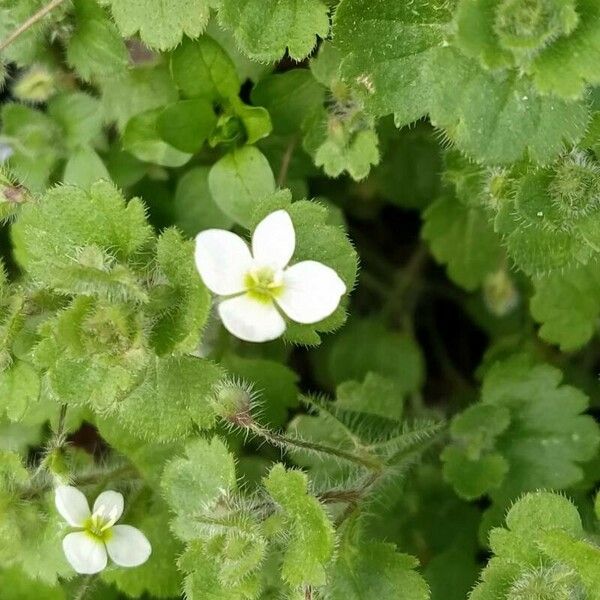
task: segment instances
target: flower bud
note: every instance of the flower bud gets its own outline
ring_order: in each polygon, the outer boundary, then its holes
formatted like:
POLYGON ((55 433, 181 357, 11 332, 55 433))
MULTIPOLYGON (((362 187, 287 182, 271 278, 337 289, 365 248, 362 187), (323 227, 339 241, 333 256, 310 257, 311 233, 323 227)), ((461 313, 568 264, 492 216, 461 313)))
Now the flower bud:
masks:
POLYGON ((13 86, 12 91, 13 95, 20 100, 28 102, 39 103, 45 102, 55 93, 55 84, 53 75, 46 67, 39 65, 34 65, 21 75, 13 86))
POLYGON ((489 311, 496 316, 501 317, 505 316, 514 310, 519 302, 519 293, 513 281, 505 269, 501 269, 496 272, 488 275, 484 281, 483 290, 484 301, 489 311))
POLYGON ((242 380, 232 379, 227 379, 220 383, 215 390, 213 400, 213 406, 217 415, 229 423, 239 427, 246 428, 253 424, 252 407, 257 397, 256 393, 253 389, 252 385, 242 380))

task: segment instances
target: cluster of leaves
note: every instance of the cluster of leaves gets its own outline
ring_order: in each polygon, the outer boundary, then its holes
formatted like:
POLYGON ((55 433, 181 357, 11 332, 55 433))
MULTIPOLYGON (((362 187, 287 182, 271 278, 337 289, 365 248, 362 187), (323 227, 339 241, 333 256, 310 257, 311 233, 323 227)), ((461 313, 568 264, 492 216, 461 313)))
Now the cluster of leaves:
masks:
POLYGON ((598 380, 600 295, 600 4, 595 0, 44 0, 0 0, 0 587, 2 598, 94 599, 327 600, 600 600, 598 380), (258 346, 236 340, 218 323, 211 296, 195 269, 193 236, 209 228, 232 230, 248 239, 261 219, 281 208, 290 215, 297 240, 292 262, 316 260, 336 270, 348 290, 334 314, 315 324, 288 323, 283 339, 258 346), (75 576, 60 547, 66 530, 53 505, 53 488, 68 482, 92 497, 107 488, 126 495, 127 521, 144 532, 154 549, 148 562, 134 569, 111 566, 93 579, 75 576))

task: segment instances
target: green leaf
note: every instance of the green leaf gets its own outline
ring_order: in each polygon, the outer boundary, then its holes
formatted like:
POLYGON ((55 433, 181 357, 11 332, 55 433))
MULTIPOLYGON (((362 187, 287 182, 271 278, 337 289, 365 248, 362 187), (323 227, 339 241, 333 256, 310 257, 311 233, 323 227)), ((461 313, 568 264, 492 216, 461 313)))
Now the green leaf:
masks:
POLYGON ((581 464, 592 459, 600 442, 600 431, 592 417, 582 414, 588 406, 588 399, 580 390, 567 385, 560 385, 562 374, 558 369, 544 364, 537 364, 525 355, 515 355, 490 367, 484 379, 482 391, 482 403, 471 407, 454 419, 452 430, 454 444, 445 450, 442 457, 446 463, 444 472, 463 496, 472 498, 487 492, 502 502, 509 501, 524 491, 539 489, 565 489, 583 479, 581 464))
POLYGON ((209 19, 212 0, 109 0, 114 19, 123 37, 130 37, 139 32, 141 40, 148 46, 162 50, 167 50, 176 46, 181 41, 184 34, 191 38, 198 37, 205 29, 209 19))
POLYGON ((499 236, 494 232, 489 216, 485 210, 474 203, 470 204, 463 202, 453 194, 443 195, 429 206, 424 213, 425 222, 422 231, 423 238, 428 241, 433 255, 440 262, 447 265, 448 274, 453 281, 468 290, 473 290, 480 286, 488 275, 497 271, 502 262, 503 254, 499 236))
POLYGON ((130 119, 134 116, 152 109, 161 108, 178 100, 178 94, 167 67, 159 63, 158 65, 138 67, 126 70, 124 74, 120 76, 106 78, 101 81, 102 97, 102 106, 104 113, 104 117, 107 122, 116 122, 118 129, 122 132, 130 119))
POLYGON ((97 181, 103 179, 109 181, 111 178, 103 161, 94 149, 89 146, 84 146, 73 150, 66 163, 62 180, 63 184, 75 185, 85 189, 89 188, 97 181))
POLYGON ((362 600, 366 598, 377 598, 381 600, 394 600, 398 598, 398 592, 401 591, 403 600, 426 600, 430 598, 428 586, 422 577, 414 571, 419 562, 410 555, 398 553, 393 544, 371 541, 345 540, 331 569, 330 580, 326 588, 326 597, 331 600, 362 600))
POLYGON ((99 100, 81 92, 74 93, 55 96, 48 105, 48 113, 63 129, 65 143, 69 148, 73 148, 90 143, 101 134, 102 126, 102 117, 99 100))
POLYGON ((323 585, 326 580, 326 566, 332 555, 334 547, 334 533, 333 526, 323 507, 308 491, 307 477, 301 471, 286 470, 282 464, 277 464, 270 471, 264 482, 266 489, 284 513, 288 538, 282 564, 282 576, 291 586, 306 585, 323 585))
POLYGON ((398 381, 384 377, 376 373, 369 372, 363 381, 347 381, 339 385, 336 390, 337 400, 336 404, 340 407, 347 410, 376 415, 401 422, 404 410, 403 388, 398 381))
POLYGON ((233 221, 224 214, 216 204, 209 189, 208 179, 210 168, 205 166, 191 168, 178 180, 173 201, 173 215, 174 224, 187 236, 192 237, 203 230, 212 228, 223 229, 228 229, 233 225, 233 221))
POLYGON ((250 576, 238 583, 233 584, 222 582, 220 566, 222 566, 221 545, 217 539, 207 543, 202 540, 193 540, 187 547, 179 562, 180 569, 187 573, 184 585, 185 596, 191 600, 254 600, 259 598, 260 588, 255 577, 250 576))
POLYGON ((57 585, 52 586, 44 583, 35 581, 28 577, 17 567, 0 570, 0 586, 2 590, 4 600, 22 600, 25 598, 36 598, 36 600, 66 600, 67 596, 61 586, 57 585))
MULTIPOLYGON (((178 517, 178 523, 184 525, 188 521, 188 529, 195 516, 209 511, 222 496, 235 489, 236 483, 235 463, 225 444, 216 436, 210 440, 196 439, 186 444, 185 457, 173 459, 166 467, 162 476, 161 486, 165 497, 171 509, 178 517)), ((179 537, 187 538, 186 527, 177 528, 176 532, 179 537)))
POLYGON ((134 568, 107 569, 102 574, 102 580, 116 584, 117 588, 130 597, 138 598, 144 596, 145 592, 153 597, 161 598, 176 597, 181 589, 182 577, 176 567, 176 561, 182 550, 182 545, 174 537, 165 525, 169 518, 168 510, 164 502, 157 498, 148 498, 149 494, 144 494, 141 500, 137 500, 133 506, 128 505, 127 522, 141 530, 150 542, 153 551, 150 557, 144 564, 134 568))
POLYGON ((444 128, 447 137, 462 151, 482 162, 492 164, 507 164, 528 156, 534 161, 547 163, 558 155, 566 144, 574 143, 584 135, 589 116, 585 102, 570 102, 551 96, 541 96, 528 78, 485 71, 479 64, 461 55, 451 47, 435 53, 429 65, 431 86, 430 117, 435 126, 444 128))
POLYGON ((212 362, 188 356, 151 359, 145 371, 143 379, 117 407, 119 419, 133 433, 141 438, 163 443, 185 438, 196 429, 207 429, 213 426, 215 417, 210 401, 212 390, 222 376, 222 370, 212 362))
POLYGON ((157 283, 150 292, 150 307, 153 323, 150 340, 158 355, 192 352, 197 348, 201 331, 207 320, 211 305, 211 297, 198 275, 193 258, 193 246, 190 242, 184 241, 176 230, 168 229, 159 237, 156 252, 156 268, 154 276, 157 283))
POLYGON ((337 177, 345 171, 356 181, 364 179, 369 173, 372 165, 378 165, 380 158, 377 133, 371 129, 364 129, 354 133, 348 133, 342 125, 330 122, 326 127, 328 134, 325 140, 316 150, 314 157, 315 165, 322 168, 329 177, 337 177))
POLYGON ((329 31, 329 20, 327 6, 319 0, 278 0, 275 4, 265 0, 222 0, 219 9, 219 19, 222 25, 232 30, 237 42, 246 54, 255 60, 264 62, 279 60, 287 50, 293 60, 300 60, 306 57, 316 45, 316 36, 326 37, 329 31))
POLYGON ((45 196, 42 202, 25 206, 18 221, 12 228, 19 262, 38 283, 57 290, 76 293, 91 293, 95 285, 98 291, 106 293, 107 287, 112 290, 120 289, 126 293, 132 292, 139 295, 136 282, 131 280, 131 275, 123 264, 139 262, 140 255, 148 246, 152 238, 152 232, 145 218, 145 209, 139 200, 132 200, 127 205, 121 194, 108 182, 98 182, 91 187, 89 192, 70 186, 52 188, 45 196))
POLYGON ((63 151, 60 144, 61 137, 59 127, 45 114, 27 106, 13 103, 3 105, 0 114, 2 125, 2 135, 15 140, 14 151, 7 163, 21 183, 33 191, 41 191, 46 185, 63 151))
POLYGON ((213 165, 209 174, 208 182, 212 197, 219 208, 229 217, 236 222, 246 227, 250 225, 253 212, 260 201, 275 191, 275 182, 273 174, 267 160, 259 150, 251 146, 246 146, 235 150, 226 155, 213 165))
POLYGON ((442 0, 427 1, 421 0, 412 3, 398 2, 394 0, 377 0, 366 4, 361 0, 344 0, 336 12, 333 34, 335 45, 342 51, 344 58, 341 69, 342 78, 352 84, 369 111, 378 116, 394 113, 397 124, 409 124, 427 113, 431 91, 425 66, 443 43, 452 14, 453 3, 442 0))
POLYGON ((191 100, 182 100, 168 106, 160 113, 157 122, 158 133, 164 141, 179 150, 193 154, 199 150, 211 133, 217 123, 217 119, 212 106, 206 99, 193 99, 191 100))
POLYGON ((128 61, 127 49, 116 28, 108 18, 103 9, 92 0, 75 0, 75 30, 68 42, 67 49, 67 61, 77 72, 79 76, 85 80, 90 80, 96 77, 111 77, 121 73, 126 69, 128 61))
POLYGON ((481 581, 469 596, 470 600, 485 600, 539 598, 543 600, 554 600, 560 598, 584 597, 596 600, 598 588, 597 566, 600 554, 597 548, 581 540, 584 534, 580 517, 575 507, 564 497, 547 492, 537 492, 526 495, 515 503, 506 516, 506 529, 497 528, 491 531, 490 542, 495 555, 482 572, 481 581))
POLYGON ((552 93, 567 98, 578 98, 583 96, 587 86, 600 84, 600 74, 598 70, 598 62, 600 58, 600 8, 597 3, 592 0, 579 0, 571 10, 575 13, 574 19, 577 24, 572 29, 571 35, 559 37, 548 49, 541 53, 534 59, 532 68, 536 85, 542 93, 552 93), (566 75, 562 77, 557 76, 556 68, 566 75))
POLYGON ((290 135, 300 131, 305 120, 322 106, 325 95, 325 89, 318 83, 309 70, 303 69, 293 69, 284 73, 270 75, 260 80, 253 89, 251 95, 253 103, 265 107, 269 112, 275 133, 283 135, 290 135))
POLYGON ((21 421, 28 408, 38 400, 40 388, 40 379, 38 374, 32 365, 21 360, 17 360, 7 369, 0 372, 0 397, 3 401, 2 409, 6 411, 8 418, 13 421, 21 421))
POLYGON ((341 383, 348 380, 362 380, 371 372, 387 377, 396 381, 404 393, 417 391, 423 383, 424 375, 424 360, 420 349, 413 338, 409 335, 389 330, 378 319, 354 320, 336 337, 328 354, 327 363, 328 376, 334 383, 341 383), (362 348, 361 353, 356 353, 357 346, 362 348))
MULTIPOLYGON (((178 167, 187 163, 191 159, 191 154, 180 150, 164 141, 160 127, 162 110, 154 109, 137 115, 128 122, 123 135, 123 147, 137 158, 143 161, 170 167, 178 167)), ((170 137, 176 137, 177 141, 186 145, 190 143, 189 139, 182 139, 181 134, 177 135, 175 130, 181 128, 181 124, 170 123, 174 127, 168 131, 170 137)))
POLYGON ((581 152, 575 151, 563 156, 548 169, 528 168, 507 184, 500 196, 500 206, 495 223, 496 230, 501 234, 511 256, 520 268, 530 275, 540 276, 585 264, 598 257, 600 250, 600 204, 597 199, 600 188, 600 171, 598 165, 581 152))
POLYGON ((530 301, 531 314, 541 325, 539 332, 540 337, 548 342, 560 345, 562 351, 571 351, 580 348, 590 340, 596 331, 596 325, 600 312, 600 282, 598 264, 594 261, 588 265, 554 273, 534 280, 535 292, 530 301))
POLYGON ((194 41, 186 39, 171 53, 171 69, 175 83, 184 96, 191 98, 205 98, 210 101, 220 100, 237 96, 240 88, 241 83, 234 64, 229 56, 218 43, 209 36, 205 35, 194 41))

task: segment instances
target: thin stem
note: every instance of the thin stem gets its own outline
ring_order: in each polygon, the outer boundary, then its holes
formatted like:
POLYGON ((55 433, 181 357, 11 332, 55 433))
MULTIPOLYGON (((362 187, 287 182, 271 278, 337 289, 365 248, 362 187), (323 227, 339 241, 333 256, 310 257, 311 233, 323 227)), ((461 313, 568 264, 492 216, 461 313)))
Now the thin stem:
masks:
POLYGON ((63 438, 65 437, 65 429, 66 415, 68 407, 67 404, 62 404, 60 410, 57 428, 55 434, 56 442, 57 446, 61 446, 63 442, 63 438))
POLYGON ((394 314, 402 315, 407 308, 409 291, 415 285, 420 274, 427 261, 429 255, 427 246, 421 242, 411 256, 408 261, 398 274, 396 283, 385 305, 382 310, 383 314, 388 317, 394 314))
POLYGON ((277 180, 277 185, 279 188, 283 187, 287 179, 287 176, 292 157, 297 143, 297 139, 295 135, 290 141, 287 146, 285 152, 283 156, 277 180))
POLYGON ((312 586, 307 586, 305 589, 305 600, 312 600, 313 598, 312 586))
POLYGON ((16 40, 21 35, 42 19, 49 13, 63 3, 66 0, 53 0, 50 2, 35 13, 28 19, 14 30, 0 45, 0 52, 4 50, 16 40))
POLYGON ((371 457, 354 454, 334 447, 296 438, 286 436, 269 430, 254 423, 248 427, 251 432, 264 439, 276 446, 286 448, 291 446, 333 456, 358 464, 370 470, 378 472, 382 470, 383 466, 379 460, 371 457))

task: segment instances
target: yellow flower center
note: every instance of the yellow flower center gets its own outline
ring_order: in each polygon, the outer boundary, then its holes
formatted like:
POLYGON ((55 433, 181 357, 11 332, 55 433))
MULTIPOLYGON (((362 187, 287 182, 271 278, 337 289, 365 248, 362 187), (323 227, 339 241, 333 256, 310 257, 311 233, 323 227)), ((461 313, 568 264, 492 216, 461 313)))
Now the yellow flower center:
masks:
POLYGON ((283 288, 281 273, 268 266, 260 266, 252 269, 246 274, 244 282, 247 294, 259 301, 266 303, 270 302, 280 294, 283 288))
POLYGON ((83 526, 85 533, 92 537, 101 541, 106 542, 112 535, 112 527, 116 521, 116 511, 107 514, 104 506, 101 506, 92 516, 87 519, 83 526))

